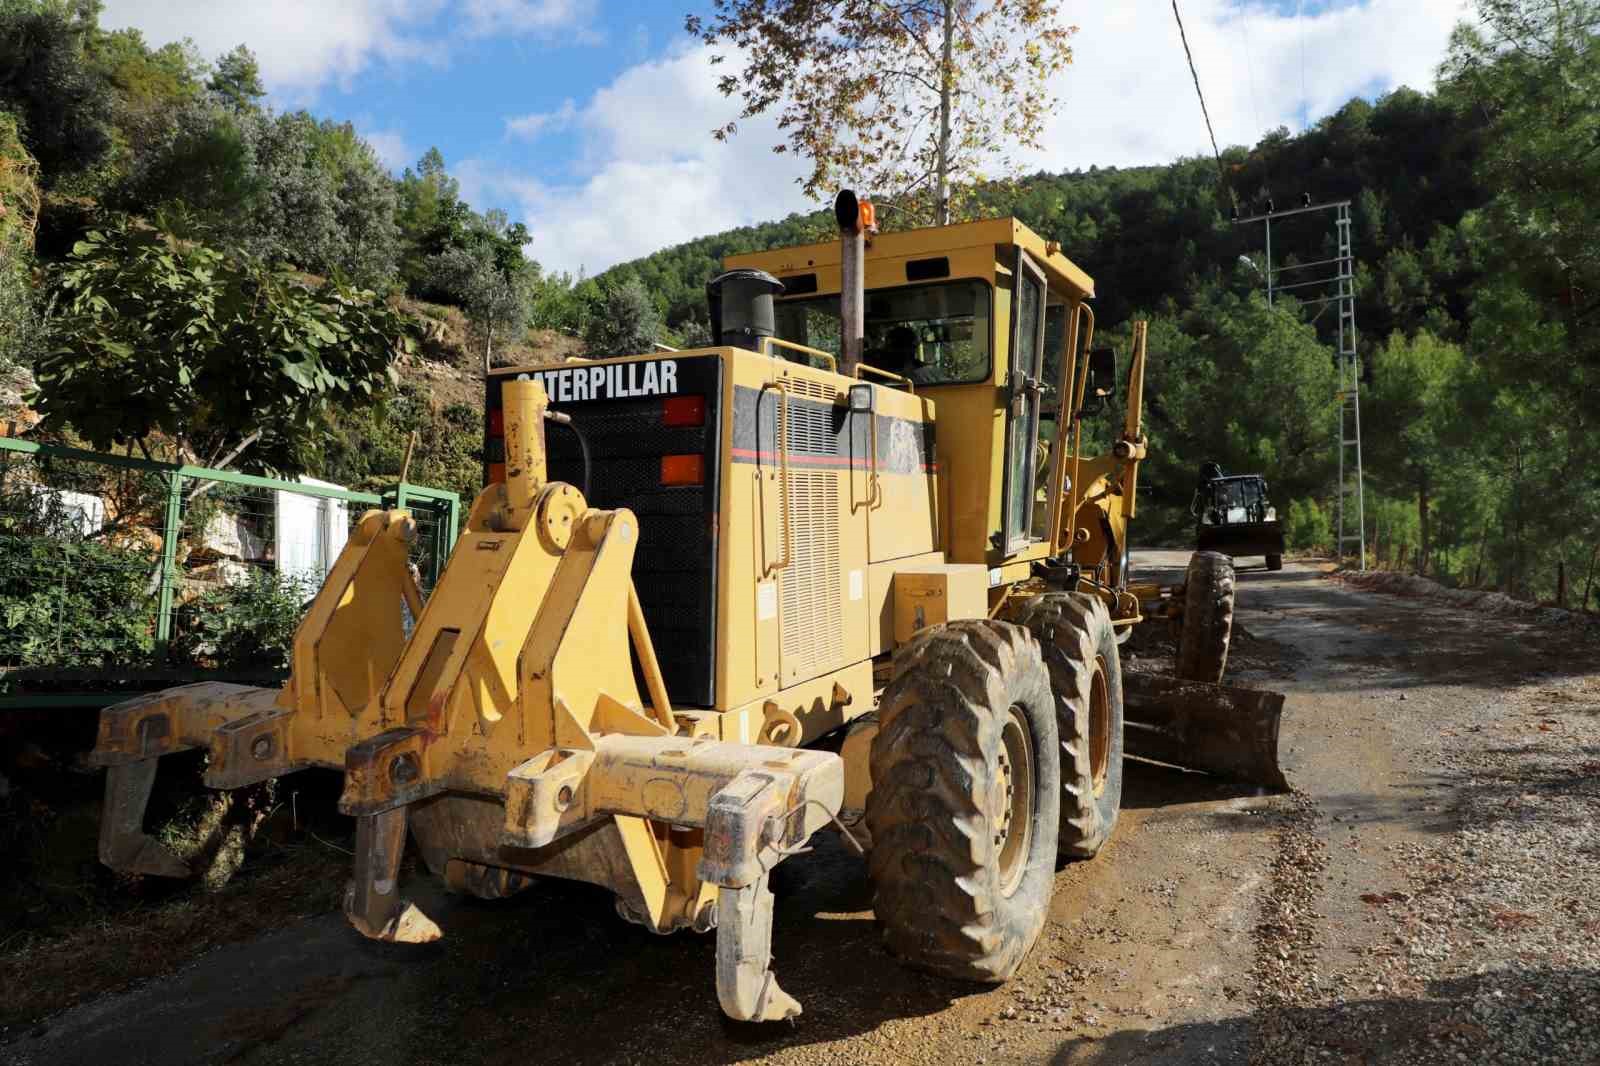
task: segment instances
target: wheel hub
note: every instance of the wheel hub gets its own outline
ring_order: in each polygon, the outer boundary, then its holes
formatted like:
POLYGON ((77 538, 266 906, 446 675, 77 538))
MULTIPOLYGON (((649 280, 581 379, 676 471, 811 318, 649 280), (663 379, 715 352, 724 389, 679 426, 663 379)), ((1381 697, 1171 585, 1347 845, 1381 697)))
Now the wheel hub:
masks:
POLYGON ((1034 802, 1034 768, 1031 732, 1021 708, 1012 706, 1002 729, 1002 743, 998 761, 997 800, 998 812, 993 840, 997 855, 1002 895, 1009 896, 1013 894, 1023 879, 1031 843, 1034 802))
POLYGON ((1089 737, 1090 773, 1093 792, 1098 797, 1103 793, 1106 783, 1110 760, 1110 702, 1107 675, 1108 668, 1104 657, 1096 656, 1091 682, 1089 708, 1089 737))

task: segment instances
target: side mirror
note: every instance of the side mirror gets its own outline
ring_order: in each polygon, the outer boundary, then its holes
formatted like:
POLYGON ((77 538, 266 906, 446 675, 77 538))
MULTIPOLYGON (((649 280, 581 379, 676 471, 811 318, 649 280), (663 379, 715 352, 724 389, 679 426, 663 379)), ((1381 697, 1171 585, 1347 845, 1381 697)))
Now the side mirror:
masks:
POLYGON ((1116 379, 1117 367, 1115 351, 1111 347, 1093 348, 1089 353, 1089 378, 1086 396, 1101 399, 1114 395, 1116 390, 1116 379))

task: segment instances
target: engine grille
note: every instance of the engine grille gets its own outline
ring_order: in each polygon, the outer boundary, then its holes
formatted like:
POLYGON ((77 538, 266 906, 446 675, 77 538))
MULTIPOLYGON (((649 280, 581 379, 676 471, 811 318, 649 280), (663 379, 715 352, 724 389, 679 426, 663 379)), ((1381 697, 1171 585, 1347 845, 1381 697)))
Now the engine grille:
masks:
MULTIPOLYGON (((604 509, 629 508, 639 517, 640 538, 633 565, 633 578, 673 705, 711 707, 715 699, 717 513, 719 505, 717 446, 719 438, 720 361, 713 356, 677 360, 677 396, 704 396, 705 422, 697 426, 669 426, 664 423, 662 396, 552 404, 552 408, 568 414, 589 445, 590 457, 587 485, 581 451, 572 429, 546 422, 548 477, 580 486, 591 506, 604 509), (703 457, 704 481, 700 485, 662 486, 661 457, 696 453, 703 457)), ((490 409, 498 407, 501 378, 490 380, 490 409)))

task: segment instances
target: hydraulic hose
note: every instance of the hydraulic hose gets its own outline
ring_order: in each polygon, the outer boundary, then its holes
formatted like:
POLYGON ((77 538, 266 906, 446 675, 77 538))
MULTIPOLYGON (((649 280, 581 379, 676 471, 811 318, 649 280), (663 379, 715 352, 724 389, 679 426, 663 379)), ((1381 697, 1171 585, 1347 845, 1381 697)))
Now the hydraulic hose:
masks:
POLYGON ((573 422, 567 413, 546 410, 545 415, 546 419, 565 428, 573 434, 578 443, 581 456, 582 470, 582 481, 580 488, 586 500, 590 493, 591 471, 591 459, 588 443, 585 435, 573 422))

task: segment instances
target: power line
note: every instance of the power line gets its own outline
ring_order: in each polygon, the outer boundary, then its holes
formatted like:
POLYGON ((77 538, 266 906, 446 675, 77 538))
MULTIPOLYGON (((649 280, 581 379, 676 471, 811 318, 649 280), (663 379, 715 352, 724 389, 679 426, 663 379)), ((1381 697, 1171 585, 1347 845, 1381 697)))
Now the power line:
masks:
POLYGON ((1303 10, 1303 0, 1297 0, 1296 19, 1299 31, 1299 42, 1302 90, 1302 132, 1309 124, 1310 107, 1307 87, 1305 38, 1306 34, 1306 28, 1302 18, 1303 10))
POLYGON ((1252 142, 1259 137, 1263 127, 1260 120, 1260 114, 1253 68, 1253 50, 1250 39, 1248 25, 1250 16, 1248 6, 1241 3, 1239 10, 1239 24, 1245 47, 1246 63, 1254 124, 1252 142))
POLYGON ((1225 188, 1227 185, 1226 176, 1209 115, 1179 10, 1177 0, 1172 0, 1172 7, 1197 93, 1219 173, 1219 181, 1225 188))

